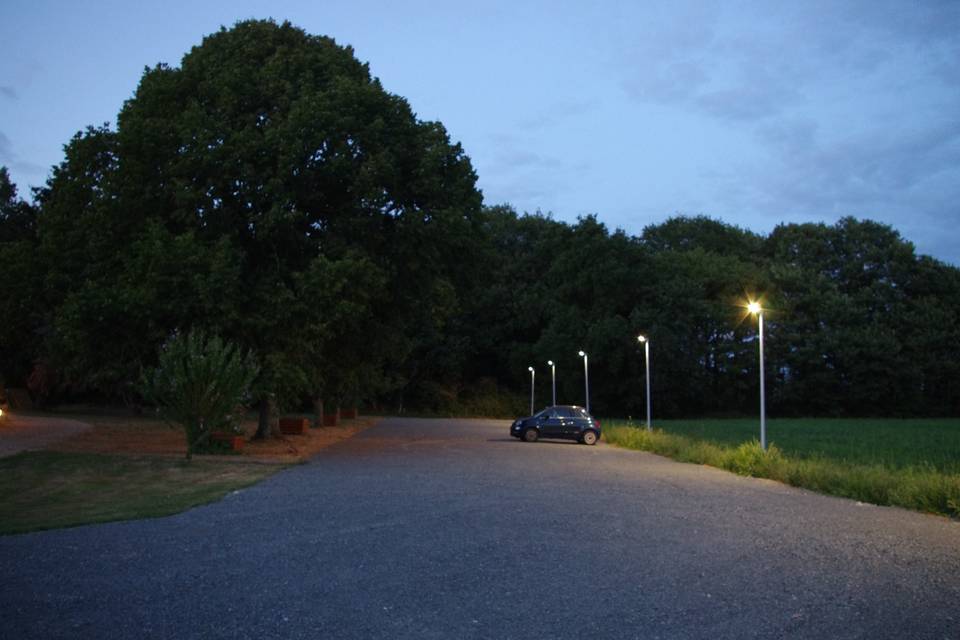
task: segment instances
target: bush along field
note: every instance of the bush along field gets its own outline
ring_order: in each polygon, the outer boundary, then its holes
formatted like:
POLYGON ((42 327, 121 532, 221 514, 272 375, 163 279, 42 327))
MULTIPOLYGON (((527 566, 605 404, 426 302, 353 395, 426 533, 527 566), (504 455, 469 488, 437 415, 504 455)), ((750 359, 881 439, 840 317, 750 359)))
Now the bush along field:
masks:
POLYGON ((668 420, 657 422, 655 430, 647 431, 644 425, 620 421, 607 422, 603 437, 608 443, 627 448, 648 451, 680 461, 709 465, 743 475, 772 479, 794 486, 880 505, 897 506, 960 519, 960 420, 806 419, 767 420, 768 449, 765 453, 759 445, 759 419, 730 420, 668 420))

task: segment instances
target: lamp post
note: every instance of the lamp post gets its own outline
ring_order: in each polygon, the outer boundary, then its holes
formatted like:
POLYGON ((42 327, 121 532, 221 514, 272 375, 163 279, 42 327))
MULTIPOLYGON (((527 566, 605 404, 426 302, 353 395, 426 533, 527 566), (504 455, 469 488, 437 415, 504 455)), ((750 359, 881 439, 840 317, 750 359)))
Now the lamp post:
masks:
POLYGON ((760 440, 762 450, 766 451, 765 411, 765 395, 764 372, 764 348, 763 339, 764 339, 762 306, 757 302, 749 302, 747 309, 750 313, 758 316, 759 332, 759 350, 760 380, 760 440))
POLYGON ((651 423, 651 403, 650 380, 650 371, 649 340, 643 335, 638 335, 638 341, 644 345, 645 363, 646 393, 646 427, 648 431, 652 430, 651 423))
POLYGON ((534 400, 535 378, 535 370, 531 365, 528 369, 531 375, 531 386, 530 409, 530 415, 533 416, 534 414, 534 400))
POLYGON ((589 384, 588 361, 588 357, 586 353, 580 349, 579 354, 584 360, 585 384, 585 391, 586 401, 585 408, 588 414, 590 412, 590 405, 589 384))
POLYGON ((556 406, 556 387, 555 368, 555 364, 551 359, 546 363, 551 367, 552 379, 552 406, 556 406))

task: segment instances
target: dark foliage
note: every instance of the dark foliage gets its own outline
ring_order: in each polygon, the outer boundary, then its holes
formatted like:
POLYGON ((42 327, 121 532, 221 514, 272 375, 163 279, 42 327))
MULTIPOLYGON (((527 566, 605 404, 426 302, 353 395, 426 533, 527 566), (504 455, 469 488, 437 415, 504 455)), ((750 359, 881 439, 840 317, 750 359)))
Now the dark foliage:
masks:
POLYGON ((0 170, 0 260, 5 278, 0 304, 0 372, 13 384, 25 384, 32 371, 44 370, 47 394, 95 390, 103 396, 136 402, 138 372, 156 364, 159 345, 175 330, 204 329, 252 351, 261 367, 255 387, 266 427, 273 401, 289 407, 370 403, 384 407, 455 413, 468 406, 509 412, 529 387, 528 366, 536 366, 539 404, 550 394, 549 359, 557 364, 559 402, 584 402, 582 348, 590 357, 591 407, 600 415, 642 415, 644 374, 639 332, 650 338, 655 416, 754 414, 758 392, 756 320, 744 312, 747 298, 762 300, 765 310, 770 412, 791 415, 957 415, 960 411, 960 270, 916 253, 893 228, 847 218, 836 224, 781 225, 766 237, 705 217, 669 219, 635 237, 608 229, 593 215, 568 225, 541 214, 519 215, 508 206, 483 208, 470 160, 439 123, 419 121, 404 99, 386 92, 347 46, 271 21, 246 21, 209 36, 174 68, 162 64, 146 70, 134 96, 122 107, 117 130, 91 127, 72 138, 33 207, 19 199, 5 171, 0 170))

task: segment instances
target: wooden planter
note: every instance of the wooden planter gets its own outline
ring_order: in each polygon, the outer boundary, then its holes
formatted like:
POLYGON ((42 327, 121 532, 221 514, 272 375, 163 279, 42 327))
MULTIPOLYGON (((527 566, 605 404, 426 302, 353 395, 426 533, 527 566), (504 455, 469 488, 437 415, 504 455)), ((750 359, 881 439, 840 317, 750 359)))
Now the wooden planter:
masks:
POLYGON ((356 419, 358 415, 358 409, 354 407, 354 408, 345 409, 341 409, 340 414, 341 419, 356 419))
POLYGON ((228 432, 213 432, 210 437, 211 441, 226 443, 232 451, 242 451, 246 441, 242 435, 228 432))
POLYGON ((337 426, 339 423, 339 417, 337 413, 325 413, 323 417, 323 426, 337 426))
POLYGON ((280 418, 279 423, 280 432, 287 435, 305 434, 308 427, 308 420, 304 418, 280 418))

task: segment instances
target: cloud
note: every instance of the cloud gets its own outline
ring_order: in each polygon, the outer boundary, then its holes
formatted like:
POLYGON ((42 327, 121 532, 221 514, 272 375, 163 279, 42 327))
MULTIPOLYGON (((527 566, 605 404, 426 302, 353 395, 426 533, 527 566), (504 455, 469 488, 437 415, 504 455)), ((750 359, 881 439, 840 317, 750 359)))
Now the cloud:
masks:
POLYGON ((681 108, 726 121, 754 121, 792 111, 825 88, 842 93, 844 82, 856 86, 874 74, 892 71, 917 74, 955 86, 960 76, 960 12, 956 3, 916 5, 893 2, 849 3, 813 2, 795 6, 762 3, 737 11, 730 5, 696 5, 646 21, 638 33, 624 35, 615 50, 624 93, 638 101, 681 108), (900 68, 898 62, 909 60, 909 68, 900 68))
POLYGON ((533 131, 551 128, 562 124, 569 119, 584 115, 596 108, 598 102, 594 100, 582 99, 568 99, 554 100, 544 109, 537 113, 525 115, 518 123, 518 129, 526 131, 533 131))
MULTIPOLYGON (((874 218, 892 224, 928 253, 949 247, 953 262, 960 262, 960 16, 960 2, 907 3, 877 0, 840 3, 815 0, 797 5, 760 3, 748 6, 694 4, 676 13, 666 13, 620 42, 620 81, 625 94, 641 106, 651 105, 685 117, 697 127, 697 180, 706 211, 766 231, 779 221, 832 220, 845 215, 874 218)), ((688 142, 683 131, 676 132, 676 143, 688 142)))
POLYGON ((16 91, 11 86, 0 86, 0 96, 15 102, 18 98, 16 91))
POLYGON ((519 169, 542 170, 546 170, 555 169, 563 167, 563 163, 558 159, 545 156, 541 154, 524 149, 512 148, 507 147, 499 150, 495 156, 495 162, 502 170, 511 171, 519 169))
POLYGON ((5 164, 13 162, 14 156, 10 139, 2 132, 0 132, 0 162, 5 164))
MULTIPOLYGON (((11 178, 15 184, 23 186, 28 183, 35 184, 43 181, 45 175, 47 170, 43 167, 34 163, 22 161, 18 159, 18 155, 14 152, 11 140, 2 132, 0 132, 0 165, 6 166, 10 170, 11 178)), ((21 189, 22 193, 26 189, 21 189)))

